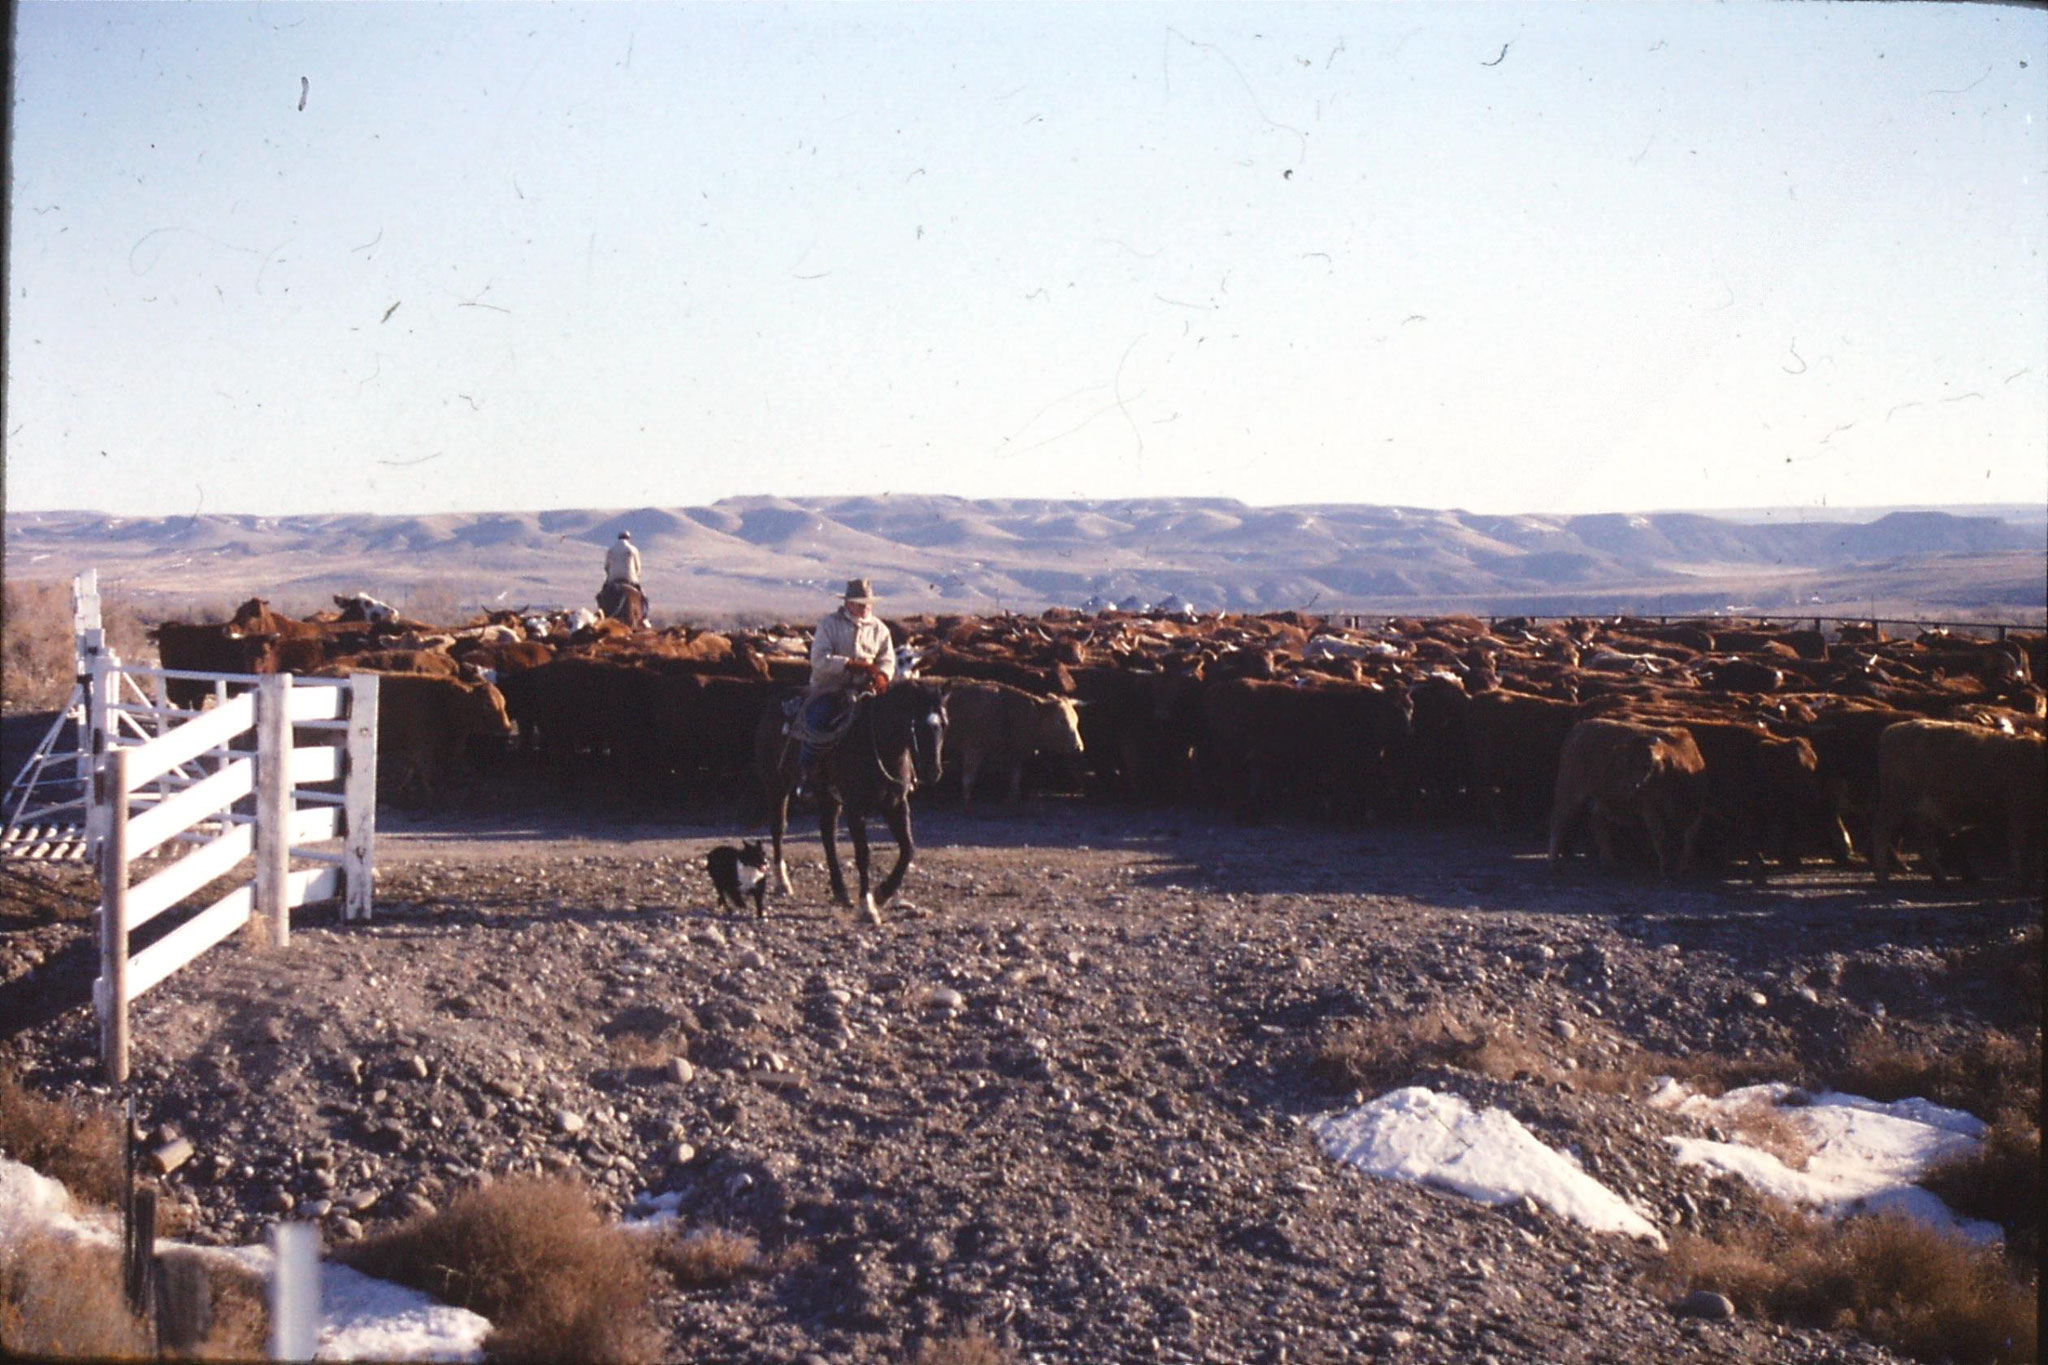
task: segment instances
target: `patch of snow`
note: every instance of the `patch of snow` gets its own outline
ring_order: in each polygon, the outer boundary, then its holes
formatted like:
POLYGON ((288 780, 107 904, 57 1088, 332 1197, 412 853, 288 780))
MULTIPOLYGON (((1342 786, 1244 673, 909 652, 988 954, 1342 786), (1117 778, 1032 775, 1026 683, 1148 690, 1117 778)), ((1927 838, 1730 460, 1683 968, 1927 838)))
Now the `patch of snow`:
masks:
POLYGON ((1664 1246, 1662 1234, 1641 1212, 1584 1172, 1574 1161, 1544 1144, 1508 1112, 1496 1109, 1475 1111, 1458 1097, 1410 1086, 1382 1096, 1350 1112, 1318 1118, 1310 1124, 1332 1156, 1379 1176, 1439 1186, 1487 1204, 1504 1204, 1526 1197, 1594 1231, 1624 1233, 1664 1246))
POLYGON ((630 1231, 656 1231, 678 1220, 682 1193, 672 1191, 654 1195, 640 1195, 621 1219, 621 1226, 630 1231))
POLYGON ((1781 1082, 1745 1087, 1712 1098, 1667 1079, 1650 1099, 1652 1105, 1739 1130, 1744 1116, 1762 1108, 1790 1126, 1810 1150, 1804 1169, 1794 1169, 1772 1154, 1747 1143, 1671 1136, 1666 1139, 1681 1163, 1736 1175, 1760 1191, 1831 1217, 1878 1212, 1897 1212, 1989 1245, 2003 1236, 1996 1224, 1959 1218, 1943 1201, 1915 1183, 1936 1163, 1977 1150, 1986 1126, 1975 1116, 1916 1098, 1886 1103, 1837 1092, 1808 1093, 1781 1082))
POLYGON ((439 1302, 423 1292, 364 1275, 348 1267, 323 1262, 321 1284, 323 1325, 316 1360, 477 1361, 483 1358, 482 1344, 493 1324, 475 1312, 439 1302))
MULTIPOLYGON (((320 1289, 323 1320, 316 1360, 479 1361, 492 1323, 474 1312, 444 1304, 422 1292, 370 1277, 336 1263, 322 1262, 320 1289)), ((80 1215, 65 1187, 20 1163, 0 1157, 0 1246, 40 1229, 114 1246, 119 1235, 110 1215, 95 1211, 80 1215)), ((268 1279, 273 1256, 266 1246, 232 1248, 190 1247, 201 1256, 239 1265, 268 1279)), ((159 1247, 178 1244, 160 1238, 159 1247)))
POLYGON ((117 1242, 118 1233, 104 1216, 80 1215, 66 1187, 25 1165, 0 1157, 0 1246, 38 1230, 100 1242, 117 1242))

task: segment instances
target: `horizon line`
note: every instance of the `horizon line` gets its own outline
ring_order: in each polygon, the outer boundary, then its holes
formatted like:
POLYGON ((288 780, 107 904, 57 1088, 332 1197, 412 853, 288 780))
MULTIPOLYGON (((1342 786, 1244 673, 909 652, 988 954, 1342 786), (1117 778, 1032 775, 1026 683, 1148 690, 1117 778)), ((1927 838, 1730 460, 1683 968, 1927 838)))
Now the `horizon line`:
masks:
POLYGON ((1610 516, 1700 516, 1709 518, 1762 517, 1784 514, 1835 520, 1858 514, 1886 515, 1903 512, 1938 512, 1952 515, 2021 513, 2024 520, 2048 519, 2048 504, 2019 501, 1844 504, 1749 504, 1714 507, 1613 508, 1581 511, 1525 510, 1506 512, 1476 512, 1468 507, 1358 501, 1256 503, 1225 495, 1150 494, 1134 497, 969 496, 956 494, 894 492, 787 495, 769 493, 733 494, 710 502, 603 506, 566 504, 546 507, 489 507, 410 512, 351 510, 269 512, 220 509, 157 513, 123 512, 80 506, 0 509, 0 516, 87 516, 136 521, 196 521, 202 518, 273 520, 370 517, 391 519, 539 515, 567 513, 625 515, 637 512, 673 512, 747 502, 817 503, 928 499, 978 505, 1009 503, 1099 507, 1173 503, 1232 506, 1261 511, 1364 508, 1405 513, 1445 514, 1469 517, 1533 517, 1567 519, 1610 516))

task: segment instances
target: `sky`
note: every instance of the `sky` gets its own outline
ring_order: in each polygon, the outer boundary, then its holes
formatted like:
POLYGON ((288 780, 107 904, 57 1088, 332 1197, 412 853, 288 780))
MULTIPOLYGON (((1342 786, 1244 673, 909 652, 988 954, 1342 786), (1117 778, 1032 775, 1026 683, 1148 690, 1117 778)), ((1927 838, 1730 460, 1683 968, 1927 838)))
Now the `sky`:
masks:
POLYGON ((1362 502, 1520 512, 2026 502, 2048 498, 2048 12, 2000 5, 1778 4, 131 4, 28 2, 17 6, 7 255, 6 500, 12 509, 88 508, 129 515, 441 512, 704 504, 727 496, 916 493, 1045 498, 1234 497, 1251 503, 1362 502))

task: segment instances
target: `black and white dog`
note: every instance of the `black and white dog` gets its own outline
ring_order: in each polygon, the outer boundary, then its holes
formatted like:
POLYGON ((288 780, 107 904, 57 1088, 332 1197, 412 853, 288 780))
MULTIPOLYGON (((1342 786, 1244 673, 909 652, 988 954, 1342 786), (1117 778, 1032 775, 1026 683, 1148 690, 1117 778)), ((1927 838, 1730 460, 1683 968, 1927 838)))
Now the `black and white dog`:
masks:
POLYGON ((744 841, 740 847, 718 846, 707 853, 706 864, 721 908, 744 910, 746 896, 751 893, 757 918, 765 918, 766 872, 768 858, 763 841, 744 841))

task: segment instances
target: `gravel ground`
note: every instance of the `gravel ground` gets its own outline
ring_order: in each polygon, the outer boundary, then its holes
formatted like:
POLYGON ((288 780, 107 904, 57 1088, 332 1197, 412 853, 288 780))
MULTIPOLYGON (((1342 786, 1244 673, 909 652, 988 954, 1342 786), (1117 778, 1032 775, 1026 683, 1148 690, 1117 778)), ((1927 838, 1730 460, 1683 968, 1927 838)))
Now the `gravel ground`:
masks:
MULTIPOLYGON (((766 922, 715 913, 701 855, 735 826, 621 821, 539 808, 381 819, 377 920, 343 928, 328 909, 304 913, 286 951, 223 945, 138 1002, 135 1092, 152 1139, 189 1138, 197 1153, 167 1180, 204 1240, 251 1241, 278 1215, 322 1217, 331 1240, 441 1202, 484 1173, 576 1170, 617 1210, 645 1191, 676 1193, 681 1218, 809 1253, 773 1276, 668 1297, 674 1359, 900 1361, 924 1338, 978 1324, 1024 1360, 1883 1361, 1890 1355, 1854 1338, 1674 1315, 1647 1245, 1583 1231, 1531 1205, 1502 1209, 1366 1175, 1327 1159, 1301 1121, 1358 1102, 1314 1064, 1331 1032, 1445 1013, 1517 1035, 1540 1060, 1514 1080, 1425 1065, 1408 1077, 1511 1112, 1671 1230, 1744 1214, 1743 1191, 1675 1168, 1660 1137, 1697 1127, 1581 1078, 1649 1050, 1751 1056, 1778 1051, 1822 1067, 1874 1020, 1926 1034, 2035 1026, 2040 1002, 2011 999, 1979 965, 2041 919, 2040 902, 1907 884, 1880 901, 1862 876, 1812 868, 1763 888, 1608 877, 1584 864, 1553 874, 1532 846, 1476 829, 1236 827, 1203 814, 1045 800, 986 815, 920 808, 918 864, 879 929, 828 906, 815 830, 794 846, 795 897, 770 900, 766 922)), ((44 1092, 100 1093, 86 989, 95 969, 83 874, 9 869, 0 914, 0 1056, 44 1092)))

